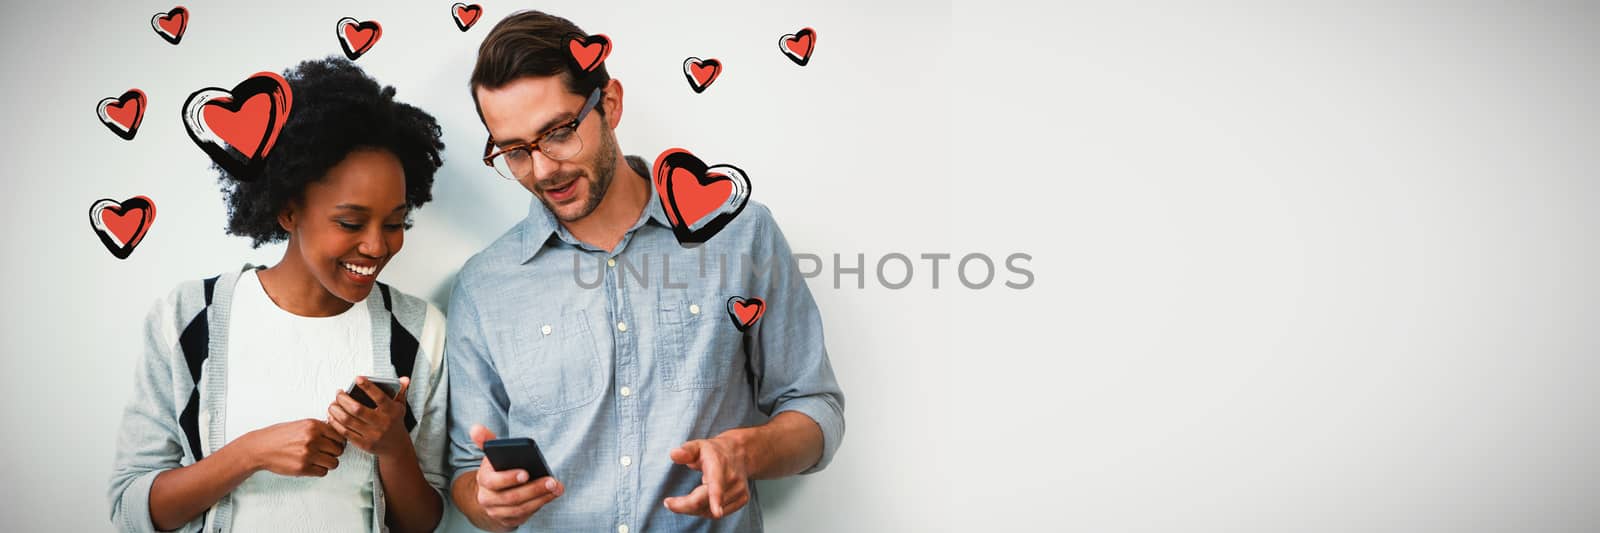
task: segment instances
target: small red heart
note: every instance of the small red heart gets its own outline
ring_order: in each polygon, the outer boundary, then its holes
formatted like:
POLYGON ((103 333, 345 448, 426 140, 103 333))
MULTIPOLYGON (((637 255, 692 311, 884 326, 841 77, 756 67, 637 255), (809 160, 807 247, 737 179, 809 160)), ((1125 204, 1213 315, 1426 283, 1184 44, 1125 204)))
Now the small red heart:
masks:
POLYGON ((131 245, 136 245, 138 238, 142 237, 139 232, 145 217, 145 210, 137 208, 133 208, 124 213, 118 213, 108 208, 101 212, 101 218, 108 230, 121 242, 131 245))
POLYGON ((611 43, 608 37, 602 34, 598 34, 580 38, 575 36, 568 40, 568 49, 581 71, 592 71, 604 62, 611 50, 611 43))
POLYGON ((382 34, 381 25, 375 21, 359 21, 351 17, 344 17, 337 25, 339 41, 347 58, 353 61, 369 51, 376 43, 382 34))
POLYGON ((139 100, 134 100, 125 105, 121 103, 111 104, 107 106, 107 112, 111 119, 125 129, 131 129, 134 125, 136 121, 142 114, 142 104, 139 100))
POLYGON ((156 215, 155 205, 147 197, 138 196, 119 203, 109 199, 97 200, 90 208, 90 224, 105 247, 118 259, 126 259, 147 233, 156 215))
POLYGON ((764 314, 766 305, 763 299, 756 297, 744 298, 735 295, 727 301, 727 309, 730 316, 733 320, 737 329, 742 332, 754 325, 764 314))
POLYGON ((158 23, 162 31, 167 34, 177 36, 184 25, 186 16, 180 13, 175 16, 169 15, 165 15, 161 17, 158 23))
POLYGON ((453 17, 459 29, 464 32, 468 30, 481 18, 482 12, 481 6, 477 4, 472 4, 456 3, 453 7, 453 17))
POLYGON ((132 140, 139 129, 147 104, 145 93, 136 88, 129 90, 119 97, 103 99, 98 105, 97 112, 101 121, 114 133, 126 140, 132 140))
POLYGON ((816 39, 816 32, 812 28, 806 27, 793 34, 784 35, 780 40, 780 50, 795 63, 804 67, 809 61, 814 50, 816 39))
POLYGON ((152 26, 157 33, 171 44, 178 45, 186 30, 188 15, 187 9, 182 6, 178 6, 165 13, 157 13, 152 18, 152 26))
POLYGON ((805 56, 811 48, 813 38, 809 35, 803 35, 794 38, 790 38, 787 42, 787 47, 794 55, 805 56))
POLYGON ((702 60, 695 57, 685 59, 684 65, 685 75, 691 87, 697 94, 703 92, 720 74, 722 70, 722 64, 719 60, 712 58, 702 60))
POLYGON ((699 85, 706 85, 715 78, 720 69, 714 65, 709 66, 705 65, 697 64, 692 66, 692 74, 699 85))

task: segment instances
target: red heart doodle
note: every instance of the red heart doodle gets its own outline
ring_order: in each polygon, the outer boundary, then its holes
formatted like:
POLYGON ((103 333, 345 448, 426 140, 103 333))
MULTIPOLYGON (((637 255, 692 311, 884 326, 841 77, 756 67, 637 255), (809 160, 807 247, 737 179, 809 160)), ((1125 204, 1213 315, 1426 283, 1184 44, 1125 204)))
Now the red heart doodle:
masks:
POLYGON ((360 21, 351 17, 346 17, 339 20, 336 26, 336 33, 341 46, 348 59, 354 61, 370 50, 376 43, 382 35, 381 25, 375 21, 360 21))
POLYGON ((801 66, 806 66, 811 58, 815 45, 817 37, 816 33, 812 28, 806 27, 793 34, 787 34, 780 38, 780 50, 792 61, 801 66))
POLYGON ((612 44, 608 37, 602 34, 596 34, 584 37, 574 35, 568 39, 568 48, 571 56, 579 70, 587 72, 595 70, 606 59, 611 51, 612 44))
POLYGON ((741 169, 727 164, 709 166, 688 151, 680 148, 671 148, 661 154, 655 162, 653 173, 657 195, 680 244, 702 243, 708 240, 740 214, 748 201, 751 189, 749 179, 741 169))
POLYGON ((764 314, 766 305, 763 299, 756 297, 746 298, 735 296, 728 299, 727 304, 727 311, 737 329, 742 332, 746 331, 756 323, 764 314))
POLYGON ((155 206, 148 197, 138 196, 119 203, 110 199, 102 199, 93 203, 89 211, 90 224, 105 247, 118 259, 126 259, 143 239, 147 233, 156 216, 155 206))
POLYGON ((702 60, 696 57, 689 57, 683 62, 684 73, 692 89, 698 94, 703 92, 722 72, 722 64, 719 60, 712 58, 702 60))
POLYGON ((452 7, 452 12, 453 18, 458 28, 463 32, 468 31, 481 18, 482 12, 481 6, 477 4, 473 4, 455 3, 452 7))
POLYGON ((178 6, 165 13, 156 13, 152 18, 151 24, 156 33, 169 43, 175 45, 179 44, 186 30, 189 14, 187 9, 182 6, 178 6))
POLYGON ((220 166, 236 178, 243 180, 253 179, 274 145, 290 113, 292 96, 288 82, 276 73, 260 72, 241 82, 230 91, 218 88, 205 88, 191 94, 183 108, 184 122, 190 138, 220 166))
POLYGON ((114 133, 125 140, 132 140, 137 132, 147 107, 147 98, 144 92, 136 88, 129 90, 119 97, 107 98, 101 100, 97 107, 97 114, 102 123, 114 133))

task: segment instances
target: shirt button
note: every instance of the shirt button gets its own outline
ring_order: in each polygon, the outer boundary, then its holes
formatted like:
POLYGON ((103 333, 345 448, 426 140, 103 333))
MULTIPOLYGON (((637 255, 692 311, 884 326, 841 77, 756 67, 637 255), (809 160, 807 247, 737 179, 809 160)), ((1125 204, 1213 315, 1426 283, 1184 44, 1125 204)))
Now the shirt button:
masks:
POLYGON ((629 531, 629 527, 625 524, 621 525, 619 525, 617 529, 618 533, 628 533, 629 531))
POLYGON ((542 334, 547 336, 552 333, 552 327, 549 325, 543 325, 541 329, 542 334))
POLYGON ((627 456, 623 456, 620 461, 622 465, 626 467, 631 465, 631 457, 627 456))
POLYGON ((631 395, 631 390, 628 386, 624 386, 620 388, 620 393, 623 397, 627 397, 631 395))
POLYGON ((617 329, 622 332, 626 332, 627 330, 627 325, 623 322, 619 322, 617 325, 617 329))
POLYGON ((699 314, 700 310, 700 307, 696 304, 692 304, 689 308, 690 313, 693 314, 699 314))
MULTIPOLYGON (((608 267, 615 267, 617 261, 613 258, 609 258, 607 262, 608 267)), ((622 526, 622 530, 623 529, 625 533, 626 526, 622 526)))

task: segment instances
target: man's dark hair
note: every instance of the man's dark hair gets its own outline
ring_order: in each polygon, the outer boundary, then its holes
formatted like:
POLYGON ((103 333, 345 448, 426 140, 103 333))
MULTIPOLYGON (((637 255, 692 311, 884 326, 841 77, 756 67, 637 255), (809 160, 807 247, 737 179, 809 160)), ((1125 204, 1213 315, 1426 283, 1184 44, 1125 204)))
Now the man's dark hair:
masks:
MULTIPOLYGON (((498 89, 520 78, 561 76, 569 93, 587 97, 595 88, 605 86, 611 80, 604 63, 587 72, 577 70, 573 64, 567 42, 569 38, 588 36, 579 27, 567 19, 535 10, 524 10, 509 15, 492 28, 480 46, 476 63, 470 79, 469 87, 476 107, 478 88, 498 89)), ((596 106, 596 112, 604 115, 603 108, 596 106)))
POLYGON ((416 107, 395 101, 395 88, 383 86, 350 61, 331 56, 327 59, 305 61, 283 73, 292 93, 292 106, 287 120, 258 177, 242 181, 217 167, 228 210, 227 233, 252 238, 252 247, 289 238, 287 232, 278 224, 277 215, 291 202, 299 199, 308 184, 321 180, 329 170, 354 150, 368 148, 385 150, 397 157, 405 173, 406 205, 414 209, 430 201, 434 173, 441 165, 441 131, 435 118, 416 107))

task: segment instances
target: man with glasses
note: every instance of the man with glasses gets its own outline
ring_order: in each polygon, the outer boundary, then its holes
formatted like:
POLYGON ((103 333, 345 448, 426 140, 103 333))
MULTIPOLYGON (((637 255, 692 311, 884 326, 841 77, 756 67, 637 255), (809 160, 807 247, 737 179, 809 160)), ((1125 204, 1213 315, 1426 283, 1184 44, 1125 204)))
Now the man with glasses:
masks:
POLYGON ((694 247, 678 243, 641 158, 622 155, 613 132, 623 112, 623 88, 601 65, 585 71, 571 61, 568 40, 586 35, 568 20, 528 10, 501 20, 482 43, 470 87, 489 137, 483 157, 495 174, 519 184, 534 195, 527 217, 463 266, 451 297, 446 347, 451 379, 452 499, 473 524, 486 530, 757 531, 763 526, 752 481, 819 471, 829 463, 843 436, 843 396, 826 355, 819 312, 768 209, 753 201, 709 241, 694 247), (530 437, 537 442, 554 476, 534 479, 524 470, 497 471, 483 455, 482 445, 495 437, 530 437), (764 299, 764 311, 752 323, 734 318, 734 297, 764 299))

